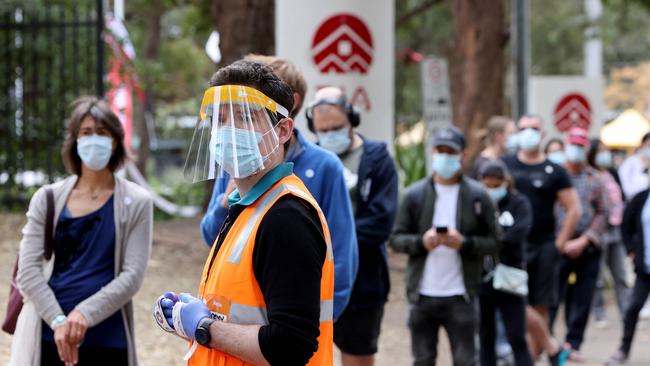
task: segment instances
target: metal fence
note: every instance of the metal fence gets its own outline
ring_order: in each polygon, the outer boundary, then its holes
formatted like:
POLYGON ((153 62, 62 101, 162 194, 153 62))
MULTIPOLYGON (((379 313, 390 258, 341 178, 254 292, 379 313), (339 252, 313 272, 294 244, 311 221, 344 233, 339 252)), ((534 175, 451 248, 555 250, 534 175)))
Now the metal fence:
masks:
POLYGON ((60 155, 60 150, 65 131, 65 120, 69 110, 69 104, 80 95, 104 95, 104 44, 102 40, 103 20, 102 0, 69 1, 31 0, 15 1, 11 0, 0 5, 0 209, 23 209, 30 196, 39 186, 65 174, 60 155))

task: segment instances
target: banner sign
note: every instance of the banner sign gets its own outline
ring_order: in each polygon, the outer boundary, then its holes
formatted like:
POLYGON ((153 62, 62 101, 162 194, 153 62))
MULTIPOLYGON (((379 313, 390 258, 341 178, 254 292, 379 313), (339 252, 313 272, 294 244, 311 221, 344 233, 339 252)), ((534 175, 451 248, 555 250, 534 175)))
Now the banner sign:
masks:
POLYGON ((296 126, 313 139, 313 135, 307 130, 304 108, 313 98, 315 91, 326 86, 342 87, 350 102, 361 110, 361 124, 358 130, 368 138, 382 140, 392 146, 394 121, 394 0, 363 0, 357 1, 335 0, 327 1, 305 0, 278 0, 276 4, 276 54, 295 64, 303 73, 307 81, 308 89, 303 108, 296 119, 296 126))

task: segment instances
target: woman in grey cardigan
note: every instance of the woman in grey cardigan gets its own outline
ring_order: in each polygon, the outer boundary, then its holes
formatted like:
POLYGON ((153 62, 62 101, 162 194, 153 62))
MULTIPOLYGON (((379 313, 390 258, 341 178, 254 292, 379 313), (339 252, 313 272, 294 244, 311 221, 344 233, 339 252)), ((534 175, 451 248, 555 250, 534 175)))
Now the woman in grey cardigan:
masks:
POLYGON ((123 142, 124 132, 120 122, 105 103, 93 97, 85 97, 75 101, 62 151, 63 160, 71 176, 50 186, 55 198, 53 245, 53 257, 48 261, 44 261, 44 231, 46 212, 46 196, 44 188, 39 189, 31 199, 21 242, 17 283, 25 302, 19 318, 12 346, 11 365, 89 365, 104 364, 133 366, 137 364, 134 342, 132 298, 141 286, 151 249, 152 233, 152 201, 150 195, 142 188, 113 174, 127 158, 123 142))

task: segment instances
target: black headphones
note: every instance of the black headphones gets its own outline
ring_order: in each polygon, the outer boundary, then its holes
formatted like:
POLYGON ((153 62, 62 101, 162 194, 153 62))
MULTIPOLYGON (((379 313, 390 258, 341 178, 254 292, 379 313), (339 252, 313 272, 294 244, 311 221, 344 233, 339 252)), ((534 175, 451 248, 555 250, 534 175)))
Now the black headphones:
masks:
POLYGON ((315 133, 315 130, 313 126, 313 108, 322 105, 331 105, 340 106, 344 111, 353 129, 360 125, 360 112, 358 108, 347 101, 346 95, 342 95, 338 98, 333 100, 327 98, 317 99, 310 102, 305 110, 305 114, 307 121, 307 125, 309 129, 312 133, 315 133))

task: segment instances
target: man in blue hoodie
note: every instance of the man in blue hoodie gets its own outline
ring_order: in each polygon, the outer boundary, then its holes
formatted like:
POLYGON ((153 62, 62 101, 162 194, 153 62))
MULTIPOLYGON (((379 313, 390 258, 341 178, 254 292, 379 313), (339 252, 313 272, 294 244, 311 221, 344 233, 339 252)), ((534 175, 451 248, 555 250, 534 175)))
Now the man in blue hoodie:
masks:
MULTIPOLYGON (((302 180, 325 214, 331 234, 335 265, 334 304, 334 312, 333 317, 335 321, 340 317, 349 301, 358 268, 358 248, 351 205, 343 174, 343 166, 336 155, 306 140, 295 127, 294 134, 286 147, 285 162, 294 162, 294 173, 302 180)), ((201 231, 207 245, 212 246, 215 241, 228 212, 228 197, 235 187, 229 176, 216 179, 214 186, 212 196, 207 210, 201 222, 201 231)), ((296 66, 285 60, 272 56, 250 55, 245 59, 268 64, 277 76, 291 86, 294 92, 294 106, 289 117, 294 118, 300 109, 306 93, 306 81, 296 66)))
POLYGON ((334 326, 334 342, 342 352, 342 366, 363 365, 373 365, 377 346, 384 306, 389 290, 389 277, 387 263, 386 243, 391 232, 397 210, 397 200, 398 182, 396 170, 385 143, 366 139, 353 130, 361 123, 359 113, 347 100, 341 89, 333 87, 328 87, 317 91, 315 98, 306 111, 309 129, 317 135, 320 146, 337 154, 345 167, 345 178, 354 211, 359 252, 359 270, 348 306, 334 326))

